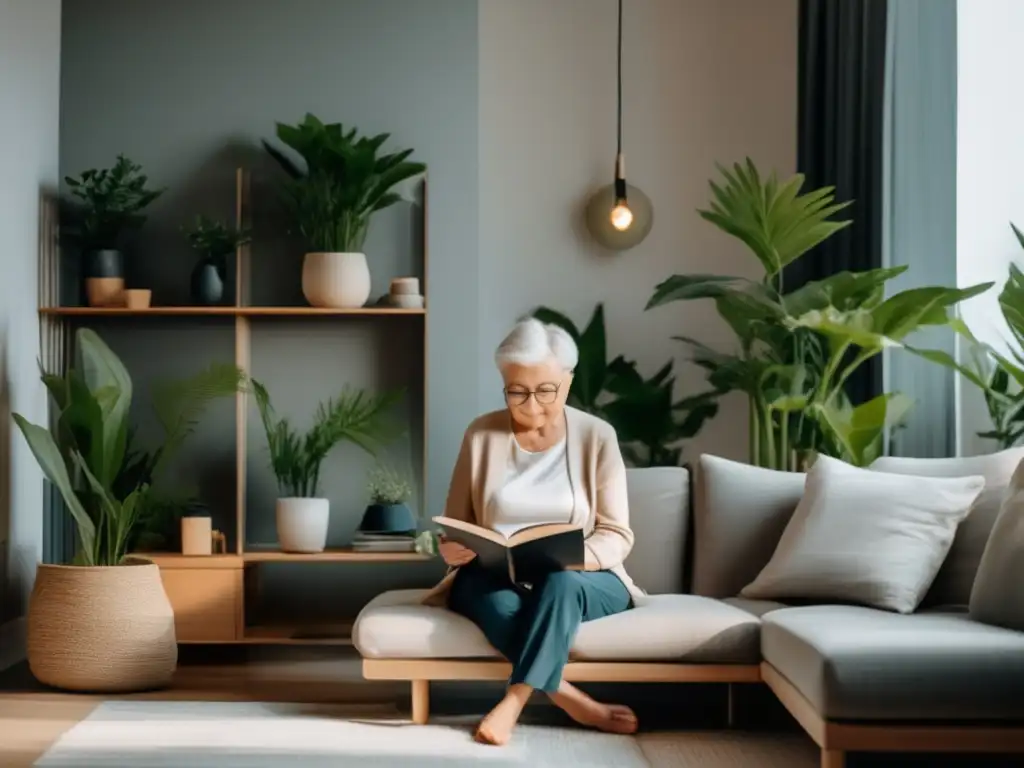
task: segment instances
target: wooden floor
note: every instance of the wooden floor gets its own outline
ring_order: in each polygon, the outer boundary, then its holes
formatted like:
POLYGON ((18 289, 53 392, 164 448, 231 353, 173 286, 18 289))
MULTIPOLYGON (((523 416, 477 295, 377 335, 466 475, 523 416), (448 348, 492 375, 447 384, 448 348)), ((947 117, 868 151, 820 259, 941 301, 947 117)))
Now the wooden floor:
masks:
POLYGON ((171 688, 165 690, 119 696, 82 695, 50 691, 35 682, 24 663, 0 674, 0 766, 7 768, 29 767, 41 757, 62 734, 84 718, 103 701, 141 699, 203 701, 277 701, 350 703, 364 705, 369 709, 387 708, 394 710, 408 699, 408 685, 369 683, 362 680, 359 659, 349 649, 245 649, 229 648, 222 652, 205 648, 201 654, 184 652, 171 688))

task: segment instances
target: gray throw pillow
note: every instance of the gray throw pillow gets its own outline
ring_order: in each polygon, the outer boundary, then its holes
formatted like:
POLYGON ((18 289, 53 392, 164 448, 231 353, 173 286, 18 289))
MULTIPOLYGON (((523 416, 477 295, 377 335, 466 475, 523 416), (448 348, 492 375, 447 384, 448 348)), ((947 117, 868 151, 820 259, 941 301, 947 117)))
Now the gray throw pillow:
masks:
POLYGON ((1024 631, 1024 462, 1020 463, 1011 480, 1006 497, 992 530, 980 562, 970 598, 969 611, 971 617, 982 623, 1024 631))
POLYGON ((827 456, 819 456, 807 475, 804 493, 771 559, 755 580, 739 593, 743 597, 784 601, 794 599, 855 603, 900 613, 911 613, 918 607, 948 552, 958 526, 985 485, 983 476, 935 478, 883 473, 853 466, 827 456))
POLYGON ((804 491, 805 474, 766 469, 710 455, 701 455, 697 464, 695 481, 693 594, 721 599, 736 597, 742 588, 753 580, 770 559, 804 491))
POLYGON ((1024 458, 1024 447, 1007 449, 981 456, 942 458, 880 457, 868 467, 876 471, 932 477, 954 477, 972 475, 982 475, 987 483, 985 489, 975 502, 968 516, 959 526, 952 546, 933 584, 922 602, 922 606, 967 606, 979 564, 1015 469, 1024 458))

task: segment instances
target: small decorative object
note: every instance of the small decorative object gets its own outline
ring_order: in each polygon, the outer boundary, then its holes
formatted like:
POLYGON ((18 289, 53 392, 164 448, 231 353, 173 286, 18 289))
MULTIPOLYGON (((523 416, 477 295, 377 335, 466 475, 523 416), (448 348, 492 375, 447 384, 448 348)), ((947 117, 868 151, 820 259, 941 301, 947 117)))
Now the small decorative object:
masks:
POLYGON ((79 248, 84 262, 85 290, 89 306, 121 306, 124 302, 124 269, 123 248, 125 235, 146 223, 143 211, 163 193, 163 189, 147 189, 148 177, 141 172, 141 166, 119 154, 112 168, 86 170, 78 177, 64 177, 72 195, 80 200, 68 213, 64 236, 79 248))
POLYGON ((190 289, 192 300, 199 305, 210 306, 220 304, 223 299, 227 265, 227 258, 235 252, 238 247, 250 242, 250 234, 247 229, 237 230, 205 216, 198 216, 192 228, 185 230, 189 244, 200 258, 191 274, 190 289))
POLYGON ((307 301, 318 307, 351 308, 364 306, 370 295, 371 281, 363 246, 373 214, 404 199, 394 189, 399 183, 425 172, 426 165, 407 161, 412 149, 378 156, 378 150, 390 137, 389 133, 357 138, 356 128, 346 129, 341 123, 325 124, 310 113, 297 125, 276 124, 276 134, 279 140, 299 155, 304 162, 300 165, 278 148, 264 141, 265 148, 286 172, 288 179, 284 182, 283 197, 296 232, 304 238, 310 251, 305 254, 301 285, 307 301))
POLYGON ((639 189, 626 183, 624 157, 622 146, 622 29, 623 0, 618 0, 617 44, 617 146, 614 181, 611 185, 600 188, 590 199, 586 207, 585 217, 587 226, 596 241, 609 250, 624 251, 638 245, 649 233, 653 224, 653 207, 649 198, 639 189))
POLYGON ((153 404, 166 436, 160 449, 151 454, 133 447, 128 417, 132 403, 132 381, 122 362, 93 330, 77 330, 75 364, 61 374, 43 372, 43 378, 58 407, 50 429, 28 422, 20 413, 12 415, 45 476, 59 492, 78 532, 78 548, 72 565, 39 565, 27 616, 29 667, 40 681, 58 687, 99 692, 141 690, 168 683, 176 663, 176 640, 173 614, 156 565, 129 555, 138 543, 146 521, 157 518, 166 498, 160 490, 164 467, 191 432, 209 399, 237 392, 244 375, 235 365, 214 366, 190 379, 165 385, 153 404))
POLYGON ((372 470, 368 478, 367 489, 371 502, 365 511, 359 530, 364 533, 391 534, 408 534, 416 531, 417 527, 416 519, 406 503, 412 494, 412 489, 408 481, 395 470, 380 466, 372 470))
POLYGON ((149 289, 128 289, 124 291, 124 300, 125 306, 129 309, 137 310, 149 308, 151 303, 152 291, 149 289))
POLYGON ((226 554, 226 537, 222 532, 212 528, 212 518, 207 516, 186 516, 181 518, 181 532, 182 554, 188 556, 207 556, 215 553, 226 554))
POLYGON ((391 306, 403 308, 424 308, 424 297, 420 294, 419 279, 415 277, 402 277, 392 279, 388 302, 391 306))
POLYGON ((384 442, 398 436, 398 431, 389 417, 393 406, 399 398, 399 393, 372 395, 346 387, 337 397, 318 405, 312 427, 304 434, 300 434, 285 417, 278 417, 273 409, 267 389, 254 379, 252 387, 267 439, 272 469, 282 495, 276 502, 277 534, 282 550, 289 552, 316 553, 325 550, 329 519, 329 500, 318 496, 321 465, 331 450, 342 441, 352 442, 376 456, 384 442))

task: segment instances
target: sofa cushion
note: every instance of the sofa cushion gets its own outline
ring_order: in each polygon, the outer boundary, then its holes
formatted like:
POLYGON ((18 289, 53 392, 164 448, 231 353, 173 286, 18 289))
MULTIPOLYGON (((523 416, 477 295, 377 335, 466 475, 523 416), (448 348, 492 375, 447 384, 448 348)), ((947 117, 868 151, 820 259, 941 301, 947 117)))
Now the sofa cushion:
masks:
POLYGON ((760 618, 772 611, 786 608, 791 606, 776 601, 768 600, 760 600, 741 597, 725 598, 723 602, 760 618))
POLYGON ((761 468, 709 455, 701 455, 695 480, 693 593, 709 597, 724 598, 737 596, 741 589, 752 581, 769 561, 804 491, 805 474, 761 468))
POLYGON ((984 551, 1009 483, 1016 468, 1024 459, 1024 447, 1007 449, 982 456, 943 458, 880 457, 868 467, 876 471, 932 477, 950 477, 981 474, 985 479, 986 487, 975 503, 969 515, 958 527, 953 544, 922 605, 966 606, 969 602, 973 583, 984 551))
POLYGON ((853 720, 1024 719, 1024 633, 973 622, 964 612, 932 612, 904 615, 863 607, 830 605, 782 609, 768 613, 762 621, 762 652, 765 660, 791 682, 824 718, 853 720))
POLYGON ((982 476, 931 478, 881 473, 858 467, 822 454, 808 472, 804 494, 784 532, 771 559, 754 581, 740 592, 740 596, 761 599, 812 599, 822 602, 854 603, 911 614, 923 599, 950 548, 956 529, 985 485, 982 476))
POLYGON ((1024 461, 1014 473, 1005 499, 981 558, 969 603, 969 613, 975 620, 1024 632, 1024 515, 1024 461))
POLYGON ((670 594, 682 592, 689 522, 690 475, 687 469, 680 467, 627 468, 627 489, 631 528, 634 534, 634 545, 624 564, 626 570, 635 583, 649 594, 670 594))
MULTIPOLYGON (((642 604, 625 612, 584 623, 574 642, 570 658, 577 660, 604 661, 674 661, 698 663, 756 663, 760 661, 759 620, 752 614, 719 601, 690 595, 661 595, 650 597, 642 604)), ((423 605, 418 602, 425 592, 421 590, 403 590, 384 593, 375 598, 360 612, 353 629, 353 643, 363 658, 500 658, 480 630, 468 619, 444 608, 423 605)))

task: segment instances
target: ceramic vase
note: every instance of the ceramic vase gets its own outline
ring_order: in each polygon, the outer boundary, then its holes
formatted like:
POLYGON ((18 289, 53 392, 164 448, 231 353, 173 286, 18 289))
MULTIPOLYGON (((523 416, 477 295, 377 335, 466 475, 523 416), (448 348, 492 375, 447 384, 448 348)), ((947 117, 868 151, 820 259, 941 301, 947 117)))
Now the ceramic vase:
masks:
POLYGON ((326 547, 329 519, 329 500, 324 498, 290 497, 276 499, 276 524, 278 539, 282 550, 286 552, 305 553, 321 553, 326 547))
POLYGON ((102 249, 87 253, 85 260, 85 287, 86 299, 89 307, 122 306, 125 283, 123 254, 117 249, 102 249))
POLYGON ((224 290, 224 272, 213 260, 204 260, 199 262, 193 270, 190 282, 192 300, 198 305, 210 306, 219 304, 223 300, 224 290))
POLYGON ((313 307, 334 308, 356 308, 364 306, 369 297, 371 288, 370 275, 365 255, 361 253, 349 252, 314 252, 305 254, 302 275, 302 287, 305 298, 313 307))

